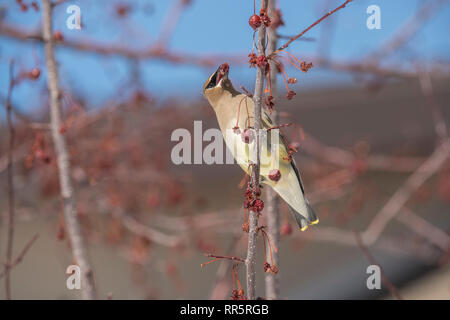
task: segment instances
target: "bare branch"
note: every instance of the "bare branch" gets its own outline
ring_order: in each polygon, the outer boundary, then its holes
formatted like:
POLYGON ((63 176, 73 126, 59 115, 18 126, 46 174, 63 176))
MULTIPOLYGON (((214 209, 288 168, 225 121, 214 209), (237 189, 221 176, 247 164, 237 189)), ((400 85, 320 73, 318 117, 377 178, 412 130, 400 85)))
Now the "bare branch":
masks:
MULTIPOLYGON (((264 86, 265 72, 264 67, 257 66, 257 71, 255 85, 255 91, 253 96, 254 104, 254 127, 256 135, 254 153, 254 158, 256 161, 252 168, 252 180, 255 197, 256 199, 256 192, 259 188, 260 153, 260 141, 261 119, 261 112, 264 99, 264 86)), ((246 263, 247 289, 247 297, 250 301, 256 299, 256 272, 255 268, 256 260, 256 248, 258 229, 258 213, 250 209, 249 216, 249 230, 248 247, 246 263)), ((266 44, 266 28, 263 22, 258 30, 258 56, 265 56, 266 44)), ((267 8, 268 0, 261 0, 261 8, 267 8)))
MULTIPOLYGON (((279 201, 278 196, 272 188, 268 188, 266 194, 267 208, 266 212, 268 232, 272 243, 275 247, 279 247, 280 229, 280 224, 279 201)), ((280 272, 275 273, 269 272, 265 274, 265 295, 267 299, 279 299, 280 282, 280 272)), ((268 33, 268 43, 267 52, 270 54, 277 48, 278 36, 275 28, 269 27, 267 31, 268 33)), ((277 80, 277 67, 275 61, 270 60, 270 78, 272 91, 272 95, 276 97, 276 92, 277 88, 276 84, 277 80)), ((274 0, 268 0, 268 14, 271 19, 273 19, 275 9, 274 0)), ((279 254, 277 250, 272 253, 272 262, 280 271, 279 264, 279 254)), ((272 117, 275 123, 279 122, 278 112, 275 109, 272 113, 272 117)))
POLYGON ((311 25, 295 36, 293 37, 288 41, 280 47, 272 52, 268 57, 269 58, 273 58, 276 54, 285 49, 293 42, 301 37, 315 26, 331 15, 343 8, 348 4, 354 0, 346 0, 345 2, 333 10, 327 13, 311 25))
POLYGON ((21 263, 24 257, 34 243, 37 239, 38 238, 38 234, 37 234, 33 236, 27 243, 14 261, 8 266, 5 265, 4 272, 3 270, 0 274, 0 280, 3 276, 7 275, 10 270, 20 263, 21 263))
POLYGON ((382 267, 378 264, 373 256, 364 244, 364 243, 360 236, 356 231, 354 234, 358 245, 372 265, 376 265, 380 267, 382 281, 386 284, 388 290, 392 295, 394 297, 398 300, 403 300, 399 293, 397 288, 391 283, 385 274, 382 267))
POLYGON ((450 152, 450 140, 446 140, 440 147, 436 149, 432 155, 413 173, 394 194, 375 217, 370 224, 367 229, 362 235, 365 243, 370 244, 375 242, 388 224, 402 208, 413 193, 429 178, 439 169, 449 156, 450 152))
POLYGON ((433 225, 424 219, 407 208, 403 208, 402 212, 395 218, 416 233, 422 237, 426 239, 438 247, 446 253, 450 248, 450 236, 439 228, 433 225))
POLYGON ((181 243, 183 237, 167 235, 163 233, 148 226, 142 224, 137 221, 133 218, 125 215, 115 211, 114 216, 120 219, 125 227, 130 231, 136 234, 146 238, 152 242, 154 242, 164 246, 171 247, 175 247, 181 243))
MULTIPOLYGON (((185 53, 178 54, 160 46, 153 46, 144 50, 138 50, 122 46, 103 44, 99 44, 92 41, 84 41, 65 39, 62 41, 55 42, 54 46, 62 47, 75 50, 82 52, 88 52, 108 56, 119 56, 138 60, 153 59, 166 61, 175 64, 190 64, 203 67, 210 67, 225 59, 231 63, 244 63, 245 59, 240 58, 243 56, 222 56, 216 55, 200 56, 190 55, 185 53)), ((4 23, 0 23, 0 35, 23 41, 31 41, 44 42, 44 38, 38 33, 32 33, 22 30, 18 27, 12 26, 4 23)))
POLYGON ((409 19, 395 32, 394 36, 383 44, 375 51, 368 56, 365 60, 376 60, 378 61, 394 52, 407 43, 418 31, 422 29, 424 23, 426 23, 432 16, 440 11, 444 5, 448 4, 448 0, 439 0, 435 1, 428 1, 420 7, 414 15, 409 19))
POLYGON ((54 55, 54 43, 52 31, 52 8, 50 0, 43 0, 43 4, 42 8, 43 14, 42 32, 45 45, 45 50, 46 64, 48 73, 47 78, 47 82, 50 95, 50 108, 51 128, 54 146, 57 157, 57 162, 59 174, 59 181, 63 203, 65 220, 68 231, 74 259, 81 269, 83 282, 82 291, 82 295, 83 299, 95 299, 96 295, 92 270, 88 259, 81 228, 78 219, 74 192, 71 179, 70 160, 65 138, 60 129, 62 125, 60 93, 57 66, 54 55))
POLYGON ((11 300, 10 275, 10 270, 12 266, 12 256, 14 232, 14 217, 15 213, 14 208, 14 192, 13 169, 13 158, 14 138, 15 134, 12 122, 11 109, 11 95, 15 84, 14 75, 14 62, 11 60, 9 68, 9 83, 8 92, 5 105, 7 114, 7 124, 9 136, 8 152, 7 157, 8 169, 7 173, 8 181, 8 204, 7 227, 6 253, 5 268, 5 300, 11 300))

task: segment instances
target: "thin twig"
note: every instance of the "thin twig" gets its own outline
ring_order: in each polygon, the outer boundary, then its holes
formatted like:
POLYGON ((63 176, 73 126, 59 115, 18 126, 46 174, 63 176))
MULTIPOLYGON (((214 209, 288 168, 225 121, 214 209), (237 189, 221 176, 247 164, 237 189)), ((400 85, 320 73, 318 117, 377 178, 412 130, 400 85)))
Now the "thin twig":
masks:
MULTIPOLYGON (((216 254, 205 253, 205 256, 210 258, 214 258, 215 259, 211 261, 213 261, 217 259, 225 259, 242 263, 245 263, 245 259, 239 257, 233 256, 215 255, 216 254)), ((207 264, 210 262, 208 262, 206 263, 201 264, 202 267, 207 264)))
POLYGON ((38 238, 39 237, 38 234, 35 234, 26 244, 15 260, 7 267, 5 266, 4 270, 0 273, 0 279, 9 273, 12 268, 13 268, 20 263, 21 263, 24 257, 34 243, 38 238))
POLYGON ((53 140, 57 157, 57 161, 61 194, 63 202, 65 222, 67 227, 74 258, 81 270, 82 274, 82 298, 91 300, 95 299, 96 295, 92 270, 88 259, 80 224, 78 220, 75 197, 71 179, 70 159, 65 138, 60 129, 63 124, 61 114, 61 95, 59 85, 57 66, 54 55, 54 43, 52 31, 52 8, 50 0, 43 0, 42 5, 43 18, 42 31, 43 37, 45 44, 45 53, 47 70, 48 74, 47 79, 48 88, 50 95, 50 108, 51 128, 53 140))
POLYGON ((359 233, 355 232, 354 234, 356 239, 356 241, 360 249, 362 250, 366 257, 372 265, 376 265, 380 267, 382 281, 384 282, 387 287, 388 291, 398 300, 403 300, 397 289, 389 280, 385 274, 382 267, 378 264, 373 256, 364 244, 364 243, 359 234, 359 233))
POLYGON ((183 0, 177 0, 179 1, 174 1, 172 5, 169 9, 163 21, 158 41, 157 42, 157 46, 164 48, 166 48, 171 37, 180 19, 182 13, 189 3, 189 1, 183 0))
POLYGON ((386 203, 383 207, 371 222, 366 230, 362 235, 365 243, 370 244, 374 243, 379 237, 387 225, 397 214, 403 207, 412 194, 429 178, 440 168, 450 155, 450 140, 446 140, 434 152, 415 172, 411 174, 408 178, 386 203))
POLYGON ((176 247, 182 243, 182 237, 178 236, 167 235, 157 230, 143 224, 131 217, 117 211, 114 212, 114 216, 120 219, 125 227, 130 231, 151 241, 167 247, 176 247))
POLYGON ((6 253, 5 270, 5 300, 11 300, 10 275, 10 270, 12 266, 12 256, 14 232, 14 192, 13 169, 13 159, 14 137, 15 134, 12 122, 11 109, 11 98, 13 89, 15 84, 14 75, 14 61, 11 61, 9 68, 9 87, 5 106, 7 114, 7 125, 9 134, 8 157, 7 155, 8 163, 8 169, 7 173, 8 181, 8 204, 7 227, 6 253))
POLYGON ((439 247, 443 252, 447 252, 450 248, 450 237, 447 233, 440 229, 407 208, 403 208, 402 212, 395 218, 416 233, 433 244, 439 247))
POLYGON ((436 1, 427 1, 417 10, 415 14, 400 27, 397 30, 391 38, 383 44, 379 46, 376 50, 367 57, 366 60, 372 63, 375 61, 381 61, 385 57, 396 51, 407 43, 418 31, 422 30, 423 24, 427 22, 434 14, 441 12, 442 7, 448 3, 448 0, 438 0, 436 1))
MULTIPOLYGON (((227 293, 231 287, 230 283, 226 279, 229 274, 231 270, 230 265, 231 267, 231 261, 227 259, 222 259, 222 260, 217 270, 215 279, 212 288, 210 295, 210 300, 222 300, 226 298, 227 293)), ((234 252, 238 246, 239 242, 242 237, 242 233, 235 233, 233 237, 229 246, 228 252, 234 252)))
POLYGON ((311 29, 318 24, 328 17, 341 9, 343 9, 348 4, 354 0, 346 0, 345 2, 333 10, 327 13, 308 27, 298 34, 292 38, 276 50, 271 53, 268 57, 269 58, 273 58, 276 54, 285 49, 293 42, 301 37, 311 29))

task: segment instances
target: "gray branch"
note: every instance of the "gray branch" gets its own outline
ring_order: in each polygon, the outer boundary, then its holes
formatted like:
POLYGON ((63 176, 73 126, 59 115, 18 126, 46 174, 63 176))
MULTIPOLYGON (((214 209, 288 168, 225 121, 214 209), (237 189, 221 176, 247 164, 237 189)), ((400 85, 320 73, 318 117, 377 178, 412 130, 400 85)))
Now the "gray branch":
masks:
POLYGON ((62 125, 60 92, 57 67, 54 55, 54 42, 52 32, 52 19, 51 4, 50 0, 43 0, 42 6, 43 14, 42 32, 45 45, 45 57, 48 74, 47 81, 50 97, 50 107, 51 129, 53 141, 57 158, 57 162, 61 194, 63 202, 65 222, 67 227, 74 259, 81 269, 82 275, 82 298, 91 300, 96 298, 93 275, 88 259, 83 237, 78 219, 74 192, 71 179, 70 160, 64 135, 59 131, 62 125))
MULTIPOLYGON (((277 248, 279 248, 280 229, 279 200, 276 193, 273 189, 269 188, 266 194, 266 203, 267 212, 266 210, 268 233, 272 244, 277 248)), ((279 286, 279 272, 275 274, 270 272, 265 275, 265 294, 267 299, 278 299, 280 287, 279 286)), ((268 44, 267 51, 270 55, 277 47, 278 37, 276 28, 268 27, 268 44)), ((272 96, 276 96, 277 84, 277 67, 274 61, 270 60, 270 76, 272 92, 272 96)), ((268 0, 268 15, 273 20, 273 13, 275 9, 274 0, 268 0)), ((279 271, 279 255, 278 251, 272 251, 273 264, 277 266, 279 271)), ((275 123, 278 123, 278 113, 274 110, 272 113, 272 117, 275 123)))
MULTIPOLYGON (((254 158, 256 161, 252 169, 253 190, 259 189, 260 150, 261 111, 264 98, 264 84, 265 72, 264 68, 258 67, 256 76, 254 98, 254 127, 256 135, 256 148, 254 148, 254 158)), ((256 259, 256 248, 258 228, 258 213, 250 211, 249 216, 249 229, 248 248, 246 261, 247 291, 247 298, 253 301, 256 297, 256 273, 255 269, 256 259)), ((263 22, 258 30, 258 38, 257 42, 258 48, 258 56, 265 55, 266 39, 266 28, 263 22)), ((261 3, 266 9, 268 0, 261 0, 261 3)))

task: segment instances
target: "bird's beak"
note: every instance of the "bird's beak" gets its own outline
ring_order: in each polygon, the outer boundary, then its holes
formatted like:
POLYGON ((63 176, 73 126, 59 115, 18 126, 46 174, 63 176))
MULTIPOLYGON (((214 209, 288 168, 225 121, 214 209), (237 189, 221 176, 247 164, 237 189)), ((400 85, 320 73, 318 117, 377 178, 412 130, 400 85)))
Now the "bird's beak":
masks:
POLYGON ((216 74, 216 85, 218 85, 222 79, 227 79, 228 77, 229 67, 228 63, 222 63, 224 64, 220 65, 218 69, 215 74, 216 74))
POLYGON ((228 78, 229 67, 228 63, 223 63, 223 64, 219 66, 217 70, 210 78, 208 83, 206 87, 206 89, 211 89, 215 87, 220 84, 221 81, 228 78))

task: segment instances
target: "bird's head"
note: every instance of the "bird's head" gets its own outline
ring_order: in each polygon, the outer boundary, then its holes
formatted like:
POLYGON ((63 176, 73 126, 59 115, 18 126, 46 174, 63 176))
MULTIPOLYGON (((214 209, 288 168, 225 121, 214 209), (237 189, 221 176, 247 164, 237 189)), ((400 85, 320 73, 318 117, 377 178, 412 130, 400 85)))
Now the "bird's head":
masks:
POLYGON ((203 87, 203 93, 205 97, 209 100, 211 104, 222 96, 225 90, 229 90, 232 86, 230 81, 228 78, 229 67, 228 63, 222 63, 218 68, 206 81, 203 87))

